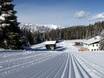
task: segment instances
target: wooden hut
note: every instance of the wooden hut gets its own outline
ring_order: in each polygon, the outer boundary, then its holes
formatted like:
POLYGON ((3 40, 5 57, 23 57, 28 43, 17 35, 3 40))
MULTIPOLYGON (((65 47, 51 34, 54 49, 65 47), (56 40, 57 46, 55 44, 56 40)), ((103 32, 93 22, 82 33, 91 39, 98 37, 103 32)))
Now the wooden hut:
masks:
POLYGON ((51 50, 55 50, 56 48, 56 41, 46 41, 45 44, 46 49, 51 50))

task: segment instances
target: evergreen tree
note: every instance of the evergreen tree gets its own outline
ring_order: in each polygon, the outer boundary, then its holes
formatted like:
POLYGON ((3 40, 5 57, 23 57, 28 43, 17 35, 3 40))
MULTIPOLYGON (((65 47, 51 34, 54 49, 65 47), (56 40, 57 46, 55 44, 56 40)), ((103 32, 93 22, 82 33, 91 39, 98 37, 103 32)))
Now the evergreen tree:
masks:
POLYGON ((24 39, 23 38, 21 34, 20 36, 21 33, 20 28, 18 26, 19 23, 17 21, 17 17, 15 16, 16 12, 14 9, 14 5, 12 3, 13 0, 0 0, 0 11, 1 9, 0 13, 1 11, 0 15, 2 18, 0 21, 0 44, 1 42, 0 46, 1 48, 12 49, 21 49, 23 45, 22 43, 24 39))
POLYGON ((104 29, 101 33, 101 37, 100 46, 100 50, 104 50, 104 29))

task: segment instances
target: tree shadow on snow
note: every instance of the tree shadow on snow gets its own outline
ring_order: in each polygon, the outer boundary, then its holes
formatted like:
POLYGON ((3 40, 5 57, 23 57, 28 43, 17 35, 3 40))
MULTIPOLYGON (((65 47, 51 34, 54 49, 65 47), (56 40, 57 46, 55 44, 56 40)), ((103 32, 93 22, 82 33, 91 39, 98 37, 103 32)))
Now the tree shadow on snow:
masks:
POLYGON ((62 46, 58 46, 58 48, 57 46, 55 50, 49 50, 44 47, 45 48, 30 48, 26 50, 28 51, 63 51, 67 49, 62 46))
POLYGON ((62 51, 66 50, 66 48, 62 46, 58 46, 55 51, 62 51))

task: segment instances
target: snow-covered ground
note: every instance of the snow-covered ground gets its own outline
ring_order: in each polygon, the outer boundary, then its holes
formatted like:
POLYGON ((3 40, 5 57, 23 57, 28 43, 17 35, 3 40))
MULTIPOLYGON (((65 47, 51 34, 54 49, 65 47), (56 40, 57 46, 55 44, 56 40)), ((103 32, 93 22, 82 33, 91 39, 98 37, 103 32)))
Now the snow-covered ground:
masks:
POLYGON ((0 78, 104 78, 104 53, 102 52, 79 52, 77 47, 73 46, 75 41, 82 41, 80 40, 71 40, 69 41, 64 41, 57 44, 57 49, 54 51, 50 51, 45 48, 44 43, 43 43, 36 45, 32 46, 31 49, 30 49, 26 51, 15 51, 10 52, 4 51, 5 52, 0 51, 0 78))

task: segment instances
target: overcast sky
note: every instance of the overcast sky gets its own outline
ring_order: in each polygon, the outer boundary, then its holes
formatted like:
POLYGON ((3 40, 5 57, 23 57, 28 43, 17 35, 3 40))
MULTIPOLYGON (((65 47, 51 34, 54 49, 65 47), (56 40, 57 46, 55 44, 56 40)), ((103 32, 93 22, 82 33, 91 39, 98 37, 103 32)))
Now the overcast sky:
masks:
POLYGON ((50 24, 67 25, 86 25, 90 23, 94 23, 96 21, 100 21, 104 20, 104 0, 14 0, 14 2, 16 5, 15 9, 19 12, 17 13, 18 19, 18 21, 24 23, 41 24, 50 24))

